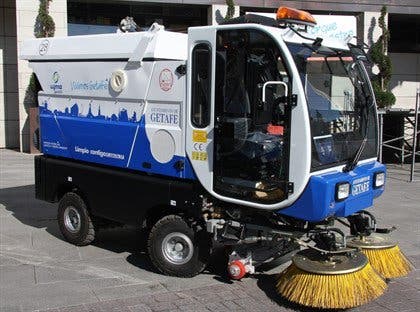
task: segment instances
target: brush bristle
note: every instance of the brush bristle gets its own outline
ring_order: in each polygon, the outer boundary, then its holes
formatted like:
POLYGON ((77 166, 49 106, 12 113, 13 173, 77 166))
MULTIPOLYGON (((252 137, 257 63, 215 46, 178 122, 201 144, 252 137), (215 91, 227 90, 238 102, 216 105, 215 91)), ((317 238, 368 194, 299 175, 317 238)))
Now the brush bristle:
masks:
POLYGON ((412 270, 412 266, 402 252, 398 246, 395 246, 391 248, 375 249, 362 249, 362 251, 367 257, 370 263, 375 270, 385 278, 394 278, 404 276, 408 274, 412 270))
POLYGON ((355 307, 366 303, 378 297, 383 294, 387 286, 385 282, 372 268, 369 264, 358 271, 346 274, 329 275, 315 274, 303 271, 293 264, 281 273, 277 286, 277 290, 282 296, 290 301, 306 306, 317 308, 332 309, 342 309, 355 307))

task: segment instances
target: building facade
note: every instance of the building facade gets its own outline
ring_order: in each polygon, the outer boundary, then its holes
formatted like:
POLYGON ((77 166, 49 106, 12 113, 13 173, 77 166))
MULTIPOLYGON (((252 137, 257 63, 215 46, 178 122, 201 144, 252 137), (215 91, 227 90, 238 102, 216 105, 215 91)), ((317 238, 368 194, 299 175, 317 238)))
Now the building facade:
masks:
MULTIPOLYGON (((235 15, 255 12, 274 13, 279 6, 288 6, 305 10, 318 15, 339 15, 354 16, 356 23, 356 32, 359 42, 363 41, 369 45, 379 37, 380 33, 378 23, 381 7, 386 4, 388 11, 387 20, 391 36, 389 51, 393 64, 393 74, 390 87, 397 99, 394 108, 414 109, 416 89, 420 87, 420 2, 416 0, 303 0, 299 1, 247 0, 235 0, 235 15)), ((146 29, 154 22, 162 23, 168 30, 185 31, 188 27, 212 24, 216 23, 225 16, 227 7, 224 0, 171 0, 167 1, 153 0, 53 0, 50 5, 50 13, 56 24, 55 36, 77 35, 115 32, 119 21, 126 16, 132 16, 140 27, 146 29)), ((20 43, 26 39, 34 37, 34 27, 40 0, 1 0, 0 5, 0 148, 13 148, 26 152, 30 150, 30 109, 33 103, 27 92, 31 71, 26 62, 18 59, 20 43)))

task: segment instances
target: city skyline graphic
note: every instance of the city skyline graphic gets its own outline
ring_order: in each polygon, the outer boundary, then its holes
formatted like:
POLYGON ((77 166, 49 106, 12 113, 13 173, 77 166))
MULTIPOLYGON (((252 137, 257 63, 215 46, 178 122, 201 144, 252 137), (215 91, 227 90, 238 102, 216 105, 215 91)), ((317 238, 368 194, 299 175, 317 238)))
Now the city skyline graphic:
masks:
POLYGON ((70 108, 66 107, 63 111, 56 109, 53 111, 48 108, 48 102, 44 101, 39 107, 40 111, 40 114, 69 117, 80 118, 86 118, 98 120, 120 122, 124 122, 139 123, 142 118, 138 119, 136 111, 135 110, 130 118, 126 109, 122 108, 117 115, 114 113, 110 116, 103 115, 101 112, 101 107, 99 104, 97 115, 92 114, 92 106, 89 102, 89 109, 86 115, 79 114, 80 110, 78 103, 74 103, 70 108))

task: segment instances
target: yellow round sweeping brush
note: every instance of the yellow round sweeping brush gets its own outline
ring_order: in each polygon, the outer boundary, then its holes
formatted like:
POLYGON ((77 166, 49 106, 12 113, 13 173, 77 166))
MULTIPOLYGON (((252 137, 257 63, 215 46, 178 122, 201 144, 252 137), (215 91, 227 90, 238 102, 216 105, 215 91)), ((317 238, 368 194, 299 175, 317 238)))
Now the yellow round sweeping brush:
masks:
POLYGON ((362 305, 382 295, 387 287, 385 282, 372 268, 368 262, 366 256, 359 252, 355 252, 351 256, 347 255, 338 255, 325 260, 319 253, 307 249, 297 253, 292 260, 293 262, 286 270, 281 273, 277 285, 277 290, 283 297, 292 302, 302 305, 316 308, 331 309, 343 309, 350 308, 362 305))
POLYGON ((373 249, 362 249, 362 251, 367 257, 369 261, 373 268, 385 278, 395 278, 405 276, 412 270, 412 266, 409 261, 401 251, 397 245, 391 248, 373 249))
POLYGON ((401 251, 397 244, 389 241, 387 236, 382 236, 377 234, 373 234, 366 237, 351 237, 348 241, 348 246, 357 247, 366 255, 372 267, 385 278, 395 278, 405 276, 412 270, 413 266, 401 251))

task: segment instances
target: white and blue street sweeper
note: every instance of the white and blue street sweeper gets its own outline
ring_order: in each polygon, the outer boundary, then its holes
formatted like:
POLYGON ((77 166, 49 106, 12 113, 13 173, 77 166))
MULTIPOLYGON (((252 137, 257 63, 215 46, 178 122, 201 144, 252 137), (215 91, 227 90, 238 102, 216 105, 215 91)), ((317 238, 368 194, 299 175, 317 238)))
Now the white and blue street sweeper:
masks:
POLYGON ((382 278, 408 274, 409 267, 395 243, 390 242, 385 234, 390 230, 377 228, 374 216, 366 210, 384 190, 386 170, 377 160, 378 142, 378 121, 374 95, 364 63, 368 61, 363 49, 346 41, 308 37, 306 30, 317 23, 309 13, 284 7, 278 10, 277 19, 249 14, 228 21, 221 25, 188 28, 188 34, 165 31, 162 26, 155 24, 147 31, 141 32, 35 39, 22 42, 20 58, 28 60, 41 86, 39 94, 39 147, 43 154, 35 158, 36 198, 50 202, 58 202, 58 224, 65 239, 79 246, 91 244, 99 227, 111 224, 127 224, 146 228, 148 235, 148 254, 156 269, 164 274, 189 278, 204 270, 215 245, 224 245, 229 252, 228 271, 231 278, 240 279, 260 266, 300 247, 305 247, 292 257, 293 264, 279 278, 278 289, 281 295, 296 303, 323 308, 344 308, 360 305, 382 294, 386 286, 382 278), (399 273, 391 276, 369 256, 369 252, 386 261, 385 252, 392 254, 399 273), (349 229, 349 235, 334 225, 336 221, 349 229))

